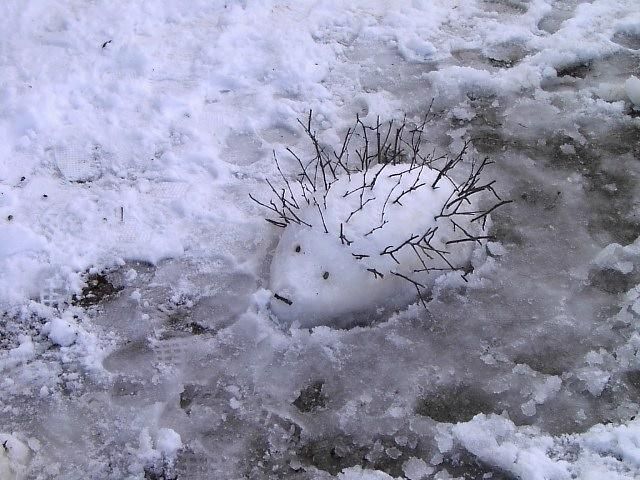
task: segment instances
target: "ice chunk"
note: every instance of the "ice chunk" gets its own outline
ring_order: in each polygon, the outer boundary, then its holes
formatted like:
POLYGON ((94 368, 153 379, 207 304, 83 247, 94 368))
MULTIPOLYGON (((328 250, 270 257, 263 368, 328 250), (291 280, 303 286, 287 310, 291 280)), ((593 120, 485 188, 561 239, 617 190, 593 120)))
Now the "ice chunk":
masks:
POLYGON ((562 384, 562 379, 558 376, 548 376, 543 383, 537 386, 535 390, 534 399, 536 403, 541 404, 545 402, 549 398, 559 392, 562 384))
POLYGON ((610 378, 610 374, 602 369, 594 367, 584 367, 577 372, 577 377, 584 382, 589 393, 596 397, 600 395, 606 386, 610 378))
POLYGON ((395 480, 391 476, 383 472, 376 470, 372 470, 364 469, 359 466, 345 469, 337 476, 337 480, 395 480))
POLYGON ((173 459, 176 457, 177 453, 182 446, 181 436, 173 430, 168 428, 162 428, 158 431, 157 438, 157 448, 163 455, 167 459, 173 459))
POLYGON ((592 263, 602 269, 611 269, 616 270, 624 274, 630 273, 634 268, 634 262, 639 260, 637 241, 633 244, 623 247, 622 245, 615 243, 610 244, 601 251, 595 258, 592 263))
POLYGON ((408 480, 421 480, 425 479, 434 472, 434 469, 427 464, 424 460, 414 457, 412 457, 404 463, 402 467, 403 471, 405 475, 408 480))
POLYGON ((28 446, 19 440, 14 435, 8 434, 0 433, 0 479, 5 480, 17 480, 25 478, 31 455, 31 451, 28 446))
POLYGON ((506 248, 499 242, 488 242, 487 244, 487 248, 490 254, 493 256, 497 257, 505 255, 507 252, 506 248))
POLYGON ((535 415, 537 410, 535 401, 533 399, 528 401, 521 405, 521 409, 523 414, 530 417, 535 415))
POLYGON ((411 35, 404 38, 398 38, 398 48, 401 55, 409 62, 424 62, 430 60, 437 51, 432 43, 423 39, 416 35, 411 35))
POLYGON ((634 105, 635 107, 640 108, 640 79, 634 76, 631 76, 626 80, 625 85, 625 90, 628 97, 634 105))
POLYGON ((76 341, 77 335, 77 331, 75 327, 65 320, 61 318, 54 318, 49 325, 49 331, 48 335, 50 340, 55 344, 63 347, 67 347, 71 345, 76 341))

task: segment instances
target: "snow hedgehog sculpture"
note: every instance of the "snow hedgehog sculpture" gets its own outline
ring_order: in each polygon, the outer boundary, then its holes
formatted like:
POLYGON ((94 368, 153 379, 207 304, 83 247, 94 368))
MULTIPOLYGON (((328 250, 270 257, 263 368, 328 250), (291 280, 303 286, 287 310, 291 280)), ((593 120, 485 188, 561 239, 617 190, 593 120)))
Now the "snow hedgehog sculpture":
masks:
POLYGON ((508 202, 500 198, 493 188, 494 181, 485 182, 483 172, 491 162, 487 159, 465 166, 467 173, 463 182, 456 183, 450 174, 462 166, 468 144, 453 158, 422 152, 423 136, 426 120, 411 129, 406 122, 366 125, 358 118, 355 126, 347 131, 340 150, 328 153, 312 130, 310 112, 307 124, 300 122, 313 145, 314 157, 306 162, 288 148, 300 169, 291 179, 284 174, 274 152, 274 159, 283 181, 281 189, 266 180, 274 196, 267 202, 250 195, 251 199, 272 212, 268 222, 284 229, 273 258, 270 271, 271 309, 281 322, 308 327, 327 325, 342 328, 367 322, 383 312, 404 306, 418 298, 425 306, 424 297, 439 276, 445 272, 459 271, 466 281, 472 250, 490 238, 485 231, 490 212, 508 202), (480 208, 476 199, 488 191, 498 202, 487 208, 480 208))

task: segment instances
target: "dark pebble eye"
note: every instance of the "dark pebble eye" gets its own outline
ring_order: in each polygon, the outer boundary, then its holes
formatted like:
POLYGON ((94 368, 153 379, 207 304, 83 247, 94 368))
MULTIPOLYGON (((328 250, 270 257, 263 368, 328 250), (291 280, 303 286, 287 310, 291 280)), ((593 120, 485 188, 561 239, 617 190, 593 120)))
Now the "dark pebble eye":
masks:
POLYGON ((298 253, 302 250, 301 249, 300 245, 297 245, 295 248, 295 252, 298 253))
POLYGON ((325 271, 322 276, 322 278, 326 280, 327 279, 329 278, 329 272, 325 271))

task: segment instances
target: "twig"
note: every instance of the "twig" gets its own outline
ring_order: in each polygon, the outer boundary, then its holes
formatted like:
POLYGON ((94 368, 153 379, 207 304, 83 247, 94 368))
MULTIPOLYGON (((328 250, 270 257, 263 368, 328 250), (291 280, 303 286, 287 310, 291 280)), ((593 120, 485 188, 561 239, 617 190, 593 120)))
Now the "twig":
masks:
POLYGON ((342 244, 344 245, 345 244, 348 246, 350 246, 353 242, 346 237, 343 232, 343 223, 341 223, 340 226, 340 232, 339 239, 340 239, 342 244))
POLYGON ((327 228, 322 211, 322 210, 318 204, 316 203, 317 208, 319 212, 322 222, 324 230, 325 233, 329 233, 327 229, 327 228))
POLYGON ((374 268, 368 268, 367 271, 371 272, 374 276, 375 279, 380 278, 384 278, 384 275, 380 272, 374 268))
POLYGON ((484 229, 486 223, 486 219, 489 214, 493 211, 501 206, 514 202, 511 200, 506 200, 502 201, 485 211, 479 215, 470 220, 471 223, 480 219, 483 219, 483 223, 482 228, 484 229))
POLYGON ((416 289, 417 293, 422 305, 425 309, 427 308, 426 304, 422 296, 421 288, 424 289, 424 285, 423 285, 416 281, 406 276, 396 272, 391 271, 390 273, 407 281, 414 285, 416 289))

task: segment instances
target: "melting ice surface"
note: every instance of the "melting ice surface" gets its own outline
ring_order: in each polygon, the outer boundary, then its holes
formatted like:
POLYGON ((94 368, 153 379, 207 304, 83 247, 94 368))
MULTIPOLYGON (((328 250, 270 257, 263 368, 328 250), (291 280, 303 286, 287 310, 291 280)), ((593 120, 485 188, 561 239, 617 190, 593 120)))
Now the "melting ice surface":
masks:
MULTIPOLYGON (((280 320, 308 327, 324 324, 343 328, 357 322, 370 322, 386 310, 387 316, 397 307, 406 305, 416 298, 416 288, 407 278, 418 282, 424 289, 431 288, 435 280, 449 265, 462 268, 469 262, 474 242, 463 242, 447 245, 448 241, 464 238, 459 228, 457 234, 449 218, 437 218, 447 212, 446 205, 453 200, 456 187, 448 178, 438 178, 439 171, 426 167, 412 167, 408 164, 373 166, 365 173, 345 175, 331 185, 326 197, 318 193, 318 203, 305 206, 299 214, 304 223, 288 225, 279 241, 271 266, 269 287, 276 294, 270 305, 280 320), (430 237, 414 248, 408 245, 399 249, 408 240, 419 241, 424 234, 430 237), (359 194, 361 186, 371 184, 374 177, 373 186, 364 188, 362 198, 359 194), (433 251, 419 252, 420 246, 427 246, 433 251), (435 250, 447 252, 441 259, 436 255, 435 250), (392 255, 383 253, 397 249, 392 255)), ((473 216, 459 214, 454 218, 460 227, 471 234, 481 235, 480 222, 470 223, 473 216)), ((462 211, 473 211, 478 207, 470 201, 462 211)), ((305 204, 301 194, 297 202, 305 204)))
MULTIPOLYGON (((639 126, 636 78, 640 78, 640 20, 637 0, 332 1, 328 0, 213 2, 208 0, 128 2, 92 1, 6 0, 0 6, 0 476, 21 478, 124 479, 132 478, 349 480, 430 479, 632 479, 640 477, 640 379, 639 126), (433 116, 427 128, 430 143, 454 155, 468 139, 478 157, 491 156, 499 191, 516 202, 493 215, 495 241, 487 244, 487 258, 467 279, 434 284, 426 309, 412 305, 365 328, 287 328, 270 321, 269 258, 282 232, 270 226, 248 195, 269 196, 264 179, 279 180, 270 151, 291 148, 306 158, 304 138, 295 120, 312 109, 322 143, 335 147, 357 113, 364 121, 422 117, 434 97, 433 116)), ((284 172, 294 173, 297 165, 281 162, 284 172)))

